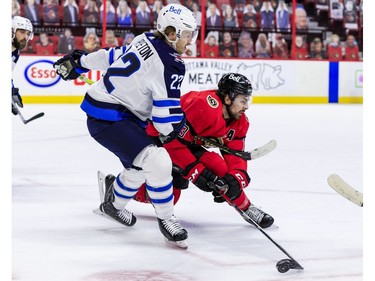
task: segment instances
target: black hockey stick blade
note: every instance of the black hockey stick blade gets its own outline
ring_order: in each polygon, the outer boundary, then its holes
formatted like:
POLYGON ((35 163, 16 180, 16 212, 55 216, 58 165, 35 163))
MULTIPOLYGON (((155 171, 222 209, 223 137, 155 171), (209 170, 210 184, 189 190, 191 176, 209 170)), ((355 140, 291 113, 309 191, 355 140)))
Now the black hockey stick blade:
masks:
POLYGON ((39 113, 32 117, 26 120, 21 118, 24 124, 26 124, 34 120, 44 116, 44 112, 40 112, 42 113, 39 113))

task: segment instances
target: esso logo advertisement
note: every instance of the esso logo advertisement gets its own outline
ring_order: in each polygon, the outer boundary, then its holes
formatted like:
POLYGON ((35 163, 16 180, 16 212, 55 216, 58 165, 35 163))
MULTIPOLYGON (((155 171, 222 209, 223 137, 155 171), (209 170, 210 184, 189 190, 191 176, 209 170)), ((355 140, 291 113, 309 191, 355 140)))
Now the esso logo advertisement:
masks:
POLYGON ((27 81, 34 86, 39 87, 50 87, 56 84, 61 78, 58 74, 57 76, 55 69, 53 67, 54 62, 49 60, 38 60, 33 62, 25 68, 24 74, 27 81))

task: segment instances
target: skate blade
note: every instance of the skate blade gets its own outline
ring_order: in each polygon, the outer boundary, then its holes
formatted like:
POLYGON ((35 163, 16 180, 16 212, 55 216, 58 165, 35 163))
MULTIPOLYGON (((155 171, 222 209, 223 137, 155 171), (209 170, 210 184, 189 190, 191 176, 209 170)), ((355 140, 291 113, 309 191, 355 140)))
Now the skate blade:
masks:
POLYGON ((171 241, 166 238, 164 238, 165 242, 169 245, 173 247, 177 247, 181 249, 185 249, 184 250, 188 249, 188 245, 186 241, 187 240, 177 241, 171 241))
POLYGON ((117 223, 121 225, 124 225, 122 224, 106 214, 101 211, 100 211, 99 207, 98 209, 94 209, 93 212, 94 213, 100 216, 112 221, 117 223))
POLYGON ((100 198, 101 203, 102 202, 104 202, 105 191, 104 190, 104 181, 106 176, 103 172, 99 171, 97 173, 98 186, 100 198))

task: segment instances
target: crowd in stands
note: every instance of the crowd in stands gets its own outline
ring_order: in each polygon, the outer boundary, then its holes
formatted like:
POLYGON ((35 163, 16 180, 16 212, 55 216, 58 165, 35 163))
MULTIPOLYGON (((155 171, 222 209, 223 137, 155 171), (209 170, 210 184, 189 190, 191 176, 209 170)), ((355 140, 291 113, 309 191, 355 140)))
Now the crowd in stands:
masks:
MULTIPOLYGON (((207 0, 205 10, 205 34, 201 34, 196 46, 191 46, 185 56, 214 58, 218 57, 227 58, 305 59, 346 60, 362 60, 363 40, 363 0, 298 0, 293 23, 292 0, 207 0), (297 37, 292 41, 291 30, 294 25, 296 28, 297 37), (199 45, 202 39, 203 48, 199 45)), ((44 55, 65 54, 75 49, 83 49, 90 53, 102 47, 121 46, 130 42, 134 36, 148 30, 155 30, 158 13, 163 6, 172 3, 181 3, 193 11, 200 27, 202 23, 202 8, 200 0, 107 0, 105 8, 102 0, 12 0, 12 15, 21 15, 31 20, 37 32, 32 41, 22 52, 44 55), (101 33, 104 11, 106 9, 106 33, 104 37, 101 33), (51 27, 58 27, 55 32, 51 27)))

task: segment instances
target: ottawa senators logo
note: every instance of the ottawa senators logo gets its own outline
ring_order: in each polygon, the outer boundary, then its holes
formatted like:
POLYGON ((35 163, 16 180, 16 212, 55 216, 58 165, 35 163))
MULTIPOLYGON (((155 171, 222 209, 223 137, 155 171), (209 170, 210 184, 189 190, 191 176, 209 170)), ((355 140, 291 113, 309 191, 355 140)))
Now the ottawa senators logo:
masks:
POLYGON ((217 100, 210 95, 208 95, 207 98, 208 104, 213 108, 217 108, 219 104, 217 100))

